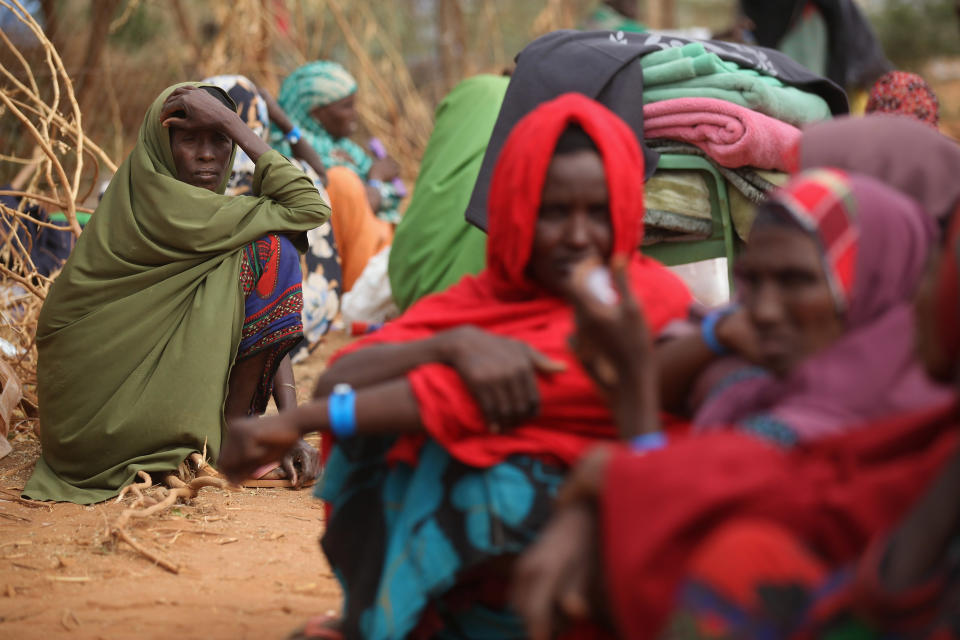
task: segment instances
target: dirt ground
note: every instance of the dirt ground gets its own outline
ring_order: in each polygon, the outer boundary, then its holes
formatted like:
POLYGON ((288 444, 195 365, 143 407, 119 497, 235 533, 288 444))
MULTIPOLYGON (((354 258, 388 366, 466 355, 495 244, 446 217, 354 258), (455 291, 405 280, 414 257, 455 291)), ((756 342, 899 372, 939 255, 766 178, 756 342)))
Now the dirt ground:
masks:
MULTIPOLYGON (((0 461, 0 638, 34 639, 195 638, 207 640, 282 638, 309 617, 339 609, 341 592, 319 549, 317 540, 323 529, 323 511, 309 490, 263 489, 225 490, 205 488, 194 501, 132 525, 129 530, 136 540, 181 568, 177 575, 160 568, 122 543, 113 546, 108 539, 108 528, 125 506, 109 502, 92 506, 19 502, 18 496, 40 453, 36 438, 24 435, 14 440, 14 452, 0 461)), ((336 332, 304 363, 295 365, 299 398, 306 399, 329 354, 348 340, 336 332)))

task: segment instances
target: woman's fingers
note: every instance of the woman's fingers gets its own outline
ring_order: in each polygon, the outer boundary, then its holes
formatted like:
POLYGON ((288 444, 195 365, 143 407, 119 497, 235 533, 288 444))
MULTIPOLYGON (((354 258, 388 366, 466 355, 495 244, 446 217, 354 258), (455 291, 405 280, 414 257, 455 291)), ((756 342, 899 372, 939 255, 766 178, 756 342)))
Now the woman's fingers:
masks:
POLYGON ((287 478, 295 488, 299 489, 301 487, 302 481, 297 472, 295 464, 299 457, 299 452, 292 452, 284 457, 281 462, 281 466, 284 471, 287 478))
POLYGON ((320 466, 319 451, 301 439, 298 443, 300 467, 301 484, 304 484, 318 475, 320 466))
POLYGON ((567 367, 565 362, 551 359, 539 351, 534 348, 527 346, 528 354, 534 368, 538 371, 544 373, 559 373, 565 371, 567 367))
POLYGON ((226 440, 220 455, 219 464, 220 468, 232 482, 238 483, 243 481, 249 474, 261 465, 281 459, 299 439, 299 432, 289 424, 284 416, 273 416, 269 418, 249 418, 230 421, 226 440))
POLYGON ((558 511, 544 530, 539 540, 517 561, 512 596, 513 605, 524 619, 525 626, 530 638, 548 640, 553 637, 561 616, 582 619, 589 613, 587 594, 591 569, 587 564, 594 516, 592 510, 578 507, 558 511))
POLYGON ((558 598, 560 610, 566 618, 572 621, 586 621, 591 615, 588 592, 589 588, 589 569, 586 564, 578 562, 569 567, 569 573, 563 581, 563 590, 558 598))
POLYGON ((166 128, 172 128, 170 127, 181 128, 185 128, 188 122, 186 119, 178 117, 170 117, 161 121, 161 125, 166 128))
POLYGON ((523 618, 530 640, 549 640, 553 637, 554 594, 558 586, 560 561, 552 552, 548 543, 548 536, 544 536, 542 542, 538 543, 518 561, 512 597, 513 605, 523 618))
POLYGON ((173 114, 179 111, 184 111, 185 109, 182 98, 172 94, 165 102, 161 110, 160 119, 163 122, 171 118, 173 114))
POLYGON ((496 407, 497 400, 494 390, 488 385, 481 382, 471 381, 470 385, 471 391, 484 417, 493 432, 499 432, 499 419, 496 407))
POLYGON ((238 117, 235 111, 222 104, 219 100, 209 93, 192 86, 178 88, 168 97, 161 110, 160 118, 165 127, 174 126, 190 129, 218 128, 226 125, 232 117, 238 117))
POLYGON ((537 385, 536 374, 534 370, 530 369, 526 373, 521 380, 522 387, 521 391, 523 404, 523 413, 522 417, 524 420, 533 418, 540 414, 540 393, 537 385))

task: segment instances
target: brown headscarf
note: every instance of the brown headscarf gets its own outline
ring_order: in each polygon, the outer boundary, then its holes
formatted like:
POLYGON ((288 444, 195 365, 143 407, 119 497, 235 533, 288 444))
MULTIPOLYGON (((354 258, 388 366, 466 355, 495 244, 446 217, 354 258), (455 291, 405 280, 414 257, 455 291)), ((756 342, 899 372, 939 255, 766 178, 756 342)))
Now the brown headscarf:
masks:
POLYGON ((859 118, 845 117, 817 123, 803 129, 796 160, 800 170, 817 167, 833 167, 872 176, 917 200, 925 210, 944 224, 960 203, 960 146, 955 141, 916 121, 900 116, 875 114, 859 118))

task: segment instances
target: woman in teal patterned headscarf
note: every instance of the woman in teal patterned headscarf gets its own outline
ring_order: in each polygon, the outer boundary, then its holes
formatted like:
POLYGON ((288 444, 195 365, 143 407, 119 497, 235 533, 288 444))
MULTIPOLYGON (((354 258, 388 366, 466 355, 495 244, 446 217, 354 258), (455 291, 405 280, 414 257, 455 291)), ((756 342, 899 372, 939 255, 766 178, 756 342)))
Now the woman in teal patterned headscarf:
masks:
MULTIPOLYGON (((278 98, 279 104, 299 129, 301 134, 317 152, 327 168, 345 166, 357 173, 367 185, 371 206, 380 218, 394 223, 399 221, 398 205, 401 198, 391 181, 397 177, 397 164, 390 158, 372 159, 364 149, 348 137, 356 130, 356 113, 353 105, 358 83, 344 67, 333 61, 316 61, 300 66, 283 82, 278 98)), ((271 135, 275 146, 285 144, 283 133, 274 127, 271 135)))

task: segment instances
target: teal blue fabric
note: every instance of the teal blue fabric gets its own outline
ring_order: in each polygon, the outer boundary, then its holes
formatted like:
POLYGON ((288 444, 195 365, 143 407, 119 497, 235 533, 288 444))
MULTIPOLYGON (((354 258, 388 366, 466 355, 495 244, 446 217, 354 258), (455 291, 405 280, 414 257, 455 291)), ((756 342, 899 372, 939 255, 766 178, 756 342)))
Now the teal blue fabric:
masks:
POLYGON ((497 610, 475 603, 467 608, 449 609, 442 598, 462 573, 498 556, 519 553, 530 543, 549 517, 552 501, 564 478, 563 469, 525 456, 516 456, 487 469, 470 468, 453 459, 440 445, 428 439, 414 468, 404 464, 388 465, 384 457, 393 441, 388 439, 357 438, 333 449, 316 495, 332 504, 333 512, 322 545, 346 596, 343 618, 347 637, 374 639, 404 638, 415 628, 428 605, 441 616, 452 638, 524 638, 522 622, 509 610, 497 610))

